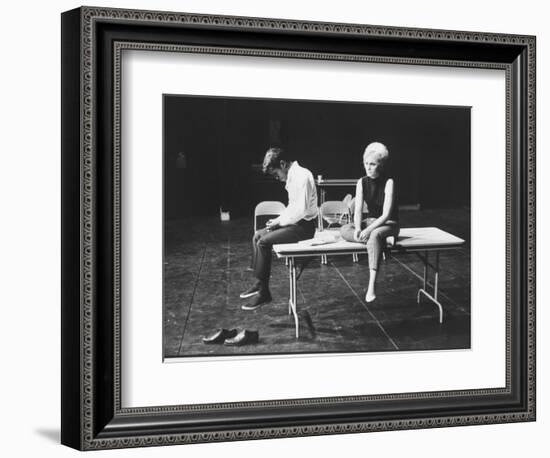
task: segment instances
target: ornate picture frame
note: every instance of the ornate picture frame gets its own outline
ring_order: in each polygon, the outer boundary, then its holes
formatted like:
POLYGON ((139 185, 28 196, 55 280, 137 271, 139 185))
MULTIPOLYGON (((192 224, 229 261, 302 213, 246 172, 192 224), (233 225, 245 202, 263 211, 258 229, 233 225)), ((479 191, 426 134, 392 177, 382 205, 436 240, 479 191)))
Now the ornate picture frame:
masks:
POLYGON ((513 422, 535 421, 535 37, 514 35, 283 20, 82 7, 62 14, 62 444, 84 450, 237 440, 513 422), (364 395, 125 408, 121 401, 121 239, 123 235, 121 228, 121 54, 124 50, 308 59, 504 70, 506 77, 506 387, 364 395))

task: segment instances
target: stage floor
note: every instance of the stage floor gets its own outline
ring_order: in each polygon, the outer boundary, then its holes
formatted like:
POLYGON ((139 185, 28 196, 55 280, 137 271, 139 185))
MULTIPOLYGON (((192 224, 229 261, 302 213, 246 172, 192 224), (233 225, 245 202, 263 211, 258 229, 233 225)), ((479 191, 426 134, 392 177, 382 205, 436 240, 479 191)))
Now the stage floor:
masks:
POLYGON ((364 299, 368 277, 367 255, 361 256, 359 263, 353 263, 351 256, 328 257, 328 265, 321 265, 319 259, 313 258, 298 281, 298 308, 300 319, 300 339, 295 338, 293 317, 288 314, 289 277, 283 260, 274 258, 271 280, 272 302, 254 311, 243 311, 240 307, 245 302, 238 295, 254 283, 252 273, 245 270, 249 264, 253 226, 251 218, 242 218, 223 223, 216 219, 168 221, 165 229, 164 289, 164 354, 166 358, 215 355, 284 354, 292 353, 410 351, 470 348, 470 226, 468 209, 439 210, 405 211, 400 213, 401 227, 436 226, 466 240, 466 244, 461 249, 442 252, 440 256, 440 298, 444 311, 443 324, 438 323, 438 308, 425 298, 416 304, 416 293, 421 284, 422 262, 413 254, 395 255, 382 263, 378 277, 376 302, 367 304, 364 299), (258 344, 239 347, 202 344, 202 337, 221 327, 259 330, 261 340, 258 344))

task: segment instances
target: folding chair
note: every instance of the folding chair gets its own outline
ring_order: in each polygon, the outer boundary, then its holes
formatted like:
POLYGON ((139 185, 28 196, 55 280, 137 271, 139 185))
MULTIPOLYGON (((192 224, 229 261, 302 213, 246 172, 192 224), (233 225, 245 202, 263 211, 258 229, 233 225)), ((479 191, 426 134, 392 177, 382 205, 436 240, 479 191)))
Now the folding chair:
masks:
POLYGON ((254 212, 254 232, 258 231, 257 230, 257 220, 258 216, 279 216, 286 207, 282 202, 278 201, 262 201, 256 205, 254 212))
MULTIPOLYGON (((351 220, 348 205, 342 201, 325 201, 319 208, 318 225, 319 223, 319 231, 330 230, 332 225, 338 225, 338 230, 343 224, 348 224, 351 220), (327 227, 325 229, 325 222, 327 223, 327 227)), ((321 264, 327 264, 327 259, 326 255, 321 255, 321 264)))
MULTIPOLYGON (((286 207, 283 202, 277 201, 262 201, 256 205, 254 212, 254 234, 257 230, 257 222, 258 216, 279 216, 286 207)), ((285 259, 285 265, 289 264, 288 263, 288 259, 285 259)))

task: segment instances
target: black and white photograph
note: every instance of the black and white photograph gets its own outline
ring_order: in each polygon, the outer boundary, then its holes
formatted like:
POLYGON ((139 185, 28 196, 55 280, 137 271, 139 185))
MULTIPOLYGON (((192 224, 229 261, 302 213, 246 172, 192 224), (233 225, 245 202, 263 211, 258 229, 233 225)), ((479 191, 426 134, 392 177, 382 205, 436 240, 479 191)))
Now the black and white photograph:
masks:
POLYGON ((5 373, 12 454, 72 455, 78 450, 156 449, 161 453, 196 452, 228 456, 338 455, 350 449, 391 456, 474 455, 488 443, 497 457, 517 456, 542 447, 546 401, 537 395, 537 382, 547 374, 536 358, 548 345, 546 334, 537 335, 537 301, 546 284, 535 284, 539 263, 544 274, 547 214, 538 219, 547 182, 536 183, 536 169, 548 160, 537 154, 537 120, 544 125, 545 92, 536 89, 547 70, 538 50, 549 36, 538 7, 531 2, 509 9, 467 1, 452 11, 431 0, 389 4, 269 2, 201 0, 153 3, 142 0, 105 1, 97 7, 68 2, 53 8, 37 3, 29 17, 41 40, 11 46, 15 72, 5 72, 10 119, 22 125, 7 129, 6 201, 16 212, 6 216, 9 273, 19 273, 20 281, 8 279, 6 353, 16 369, 5 373), (49 86, 25 99, 23 72, 37 73, 49 86), (12 171, 11 160, 21 161, 24 179, 12 171), (25 256, 27 249, 44 251, 45 256, 25 256), (25 389, 38 375, 39 389, 25 389))
POLYGON ((470 270, 471 106, 428 105, 163 94, 163 240, 163 354, 165 361, 186 361, 193 357, 452 350, 471 349, 470 270))

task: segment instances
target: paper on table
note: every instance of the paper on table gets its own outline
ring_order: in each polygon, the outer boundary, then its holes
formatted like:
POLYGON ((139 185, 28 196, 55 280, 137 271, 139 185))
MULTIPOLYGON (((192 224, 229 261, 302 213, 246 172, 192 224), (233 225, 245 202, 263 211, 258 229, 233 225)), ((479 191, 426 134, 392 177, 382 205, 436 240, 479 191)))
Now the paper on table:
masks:
POLYGON ((297 243, 303 244, 309 246, 317 246, 327 244, 336 243, 340 239, 339 235, 330 234, 326 233, 318 233, 314 238, 301 241, 297 243))

